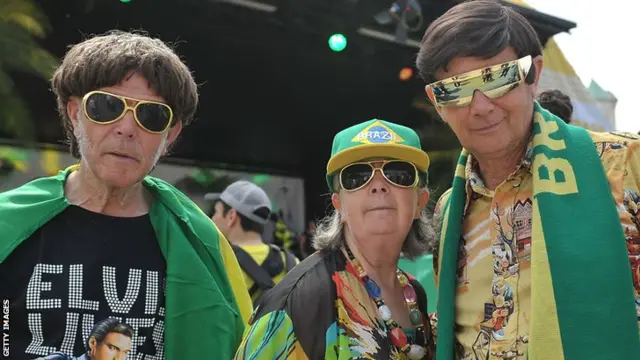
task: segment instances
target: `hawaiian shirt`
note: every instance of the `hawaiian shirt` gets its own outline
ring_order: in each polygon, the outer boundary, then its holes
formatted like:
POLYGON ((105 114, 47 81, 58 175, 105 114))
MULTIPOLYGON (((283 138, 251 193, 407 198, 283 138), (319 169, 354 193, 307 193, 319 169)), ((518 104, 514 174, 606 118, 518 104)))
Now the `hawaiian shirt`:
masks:
MULTIPOLYGON (((463 219, 462 238, 458 261, 456 304, 456 346, 458 359, 526 359, 531 311, 531 266, 532 194, 533 180, 531 171, 532 149, 530 143, 520 163, 514 172, 494 190, 486 188, 479 174, 477 161, 470 155, 466 165, 467 201, 463 219), (515 249, 508 245, 515 241, 515 249)), ((640 318, 640 136, 623 133, 600 133, 590 132, 607 176, 626 238, 633 281, 638 319, 640 318)), ((586 214, 575 208, 575 213, 565 214, 568 222, 575 216, 597 216, 597 214, 586 214)), ((446 192, 440 199, 436 208, 437 213, 450 193, 446 192)), ((437 275, 438 260, 434 259, 434 267, 437 275)), ((579 239, 570 239, 580 246, 579 239)))
MULTIPOLYGON (((340 251, 319 251, 306 259, 289 272, 281 282, 264 295, 251 320, 235 359, 285 359, 289 360, 324 359, 354 359, 407 360, 407 356, 391 345, 387 327, 381 318, 375 303, 360 280, 356 270, 340 251)), ((430 345, 424 359, 433 359, 433 342, 426 312, 427 306, 426 294, 416 279, 405 273, 416 292, 418 306, 422 310, 427 340, 430 345)), ((415 334, 413 329, 403 329, 410 340, 415 334)))

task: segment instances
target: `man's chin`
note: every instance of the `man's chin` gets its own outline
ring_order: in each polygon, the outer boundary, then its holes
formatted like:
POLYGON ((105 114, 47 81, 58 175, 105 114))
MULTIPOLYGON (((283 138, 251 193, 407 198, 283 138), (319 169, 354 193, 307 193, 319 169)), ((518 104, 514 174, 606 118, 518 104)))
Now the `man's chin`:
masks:
POLYGON ((130 187, 142 181, 146 173, 137 168, 132 169, 108 167, 107 165, 95 171, 96 179, 110 187, 123 188, 130 187))
POLYGON ((498 136, 495 136, 487 141, 483 141, 472 148, 471 147, 467 148, 470 152, 476 156, 485 156, 483 157, 492 156, 498 156, 502 154, 509 149, 509 144, 506 139, 498 136))

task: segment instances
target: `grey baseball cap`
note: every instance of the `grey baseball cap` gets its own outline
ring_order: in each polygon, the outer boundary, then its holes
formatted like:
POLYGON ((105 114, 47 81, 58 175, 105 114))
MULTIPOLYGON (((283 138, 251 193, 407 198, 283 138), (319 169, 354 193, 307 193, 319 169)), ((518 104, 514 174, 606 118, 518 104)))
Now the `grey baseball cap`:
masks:
POLYGON ((259 216, 254 213, 257 209, 265 207, 271 212, 271 201, 262 188, 248 181, 240 180, 231 184, 221 193, 209 193, 205 195, 205 200, 212 201, 221 200, 239 213, 251 220, 261 224, 266 224, 269 219, 269 215, 265 218, 259 216))

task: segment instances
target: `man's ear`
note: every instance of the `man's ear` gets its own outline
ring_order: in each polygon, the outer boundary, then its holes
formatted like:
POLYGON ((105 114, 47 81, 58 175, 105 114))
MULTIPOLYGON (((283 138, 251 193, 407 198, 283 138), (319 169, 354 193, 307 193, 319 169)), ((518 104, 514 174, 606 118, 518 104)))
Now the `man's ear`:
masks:
POLYGON ((435 97, 435 93, 434 95, 432 88, 429 85, 425 85, 425 92, 429 100, 435 108, 437 105, 435 97))
POLYGON ((535 69, 536 72, 534 81, 530 86, 534 97, 536 96, 540 78, 543 70, 543 55, 539 55, 532 59, 532 65, 535 69))
POLYGON ((426 189, 420 189, 418 195, 418 202, 417 206, 415 210, 414 218, 419 219, 422 213, 422 211, 426 206, 427 203, 430 198, 430 194, 428 190, 426 189))
POLYGON ((73 127, 75 129, 77 122, 81 120, 78 118, 79 110, 81 109, 82 103, 81 99, 75 96, 72 96, 67 103, 66 110, 68 118, 70 119, 73 127))
POLYGON ((228 223, 229 228, 232 228, 240 219, 239 220, 239 215, 235 209, 231 208, 228 212, 227 215, 229 218, 229 225, 228 223))
POLYGON ((95 351, 97 346, 97 342, 95 337, 92 336, 89 340, 89 351, 92 355, 95 351))
POLYGON ((181 121, 178 121, 174 126, 169 129, 169 131, 167 139, 167 147, 173 143, 177 138, 181 132, 183 128, 183 125, 181 121))
POLYGON ((435 95, 433 92, 432 88, 427 85, 425 85, 425 93, 426 93, 429 100, 438 114, 442 120, 442 121, 446 122, 440 111, 440 109, 436 102, 435 95))

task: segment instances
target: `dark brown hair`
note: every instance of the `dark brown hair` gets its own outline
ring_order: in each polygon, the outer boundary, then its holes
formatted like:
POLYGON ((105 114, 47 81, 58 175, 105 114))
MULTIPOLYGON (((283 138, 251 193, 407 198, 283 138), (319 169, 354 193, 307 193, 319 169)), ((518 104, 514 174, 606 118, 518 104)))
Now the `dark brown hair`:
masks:
POLYGON ((436 81, 435 74, 438 70, 445 70, 452 59, 456 57, 473 57, 490 58, 495 56, 508 47, 512 47, 519 58, 529 55, 534 57, 542 54, 542 47, 539 39, 535 31, 528 21, 514 10, 496 1, 486 0, 464 2, 451 8, 429 25, 422 40, 420 49, 417 56, 416 65, 423 80, 428 83, 436 81))
POLYGON ((174 122, 181 121, 184 126, 188 125, 193 119, 198 103, 197 85, 190 71, 173 49, 159 39, 154 39, 141 32, 127 32, 116 30, 92 37, 71 47, 64 57, 61 65, 55 72, 51 81, 52 89, 57 98, 58 110, 62 119, 65 132, 71 148, 72 156, 80 157, 77 141, 73 133, 73 127, 67 112, 67 104, 72 96, 82 97, 89 92, 104 87, 115 86, 133 74, 139 74, 149 82, 151 88, 172 107, 175 118, 174 122))
POLYGON ((133 339, 133 330, 131 326, 125 323, 122 323, 116 319, 112 318, 108 318, 95 324, 91 331, 86 343, 86 349, 88 354, 91 346, 89 346, 91 338, 95 338, 98 345, 102 344, 106 338, 109 333, 116 333, 121 334, 129 338, 133 339))
MULTIPOLYGON (((251 231, 260 234, 264 232, 265 225, 261 224, 250 219, 244 215, 236 211, 237 214, 240 219, 240 224, 243 231, 247 232, 251 231)), ((267 219, 270 218, 270 210, 265 207, 260 207, 253 212, 253 214, 261 218, 267 219)), ((232 208, 232 207, 223 201, 222 200, 218 200, 222 205, 223 209, 222 214, 223 217, 227 215, 232 208)), ((215 213, 215 202, 213 208, 210 213, 211 218, 215 213)))
POLYGON ((569 124, 573 113, 573 106, 569 97, 560 91, 558 90, 550 90, 542 92, 539 96, 537 100, 541 106, 560 118, 566 123, 569 124))

